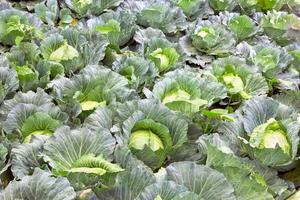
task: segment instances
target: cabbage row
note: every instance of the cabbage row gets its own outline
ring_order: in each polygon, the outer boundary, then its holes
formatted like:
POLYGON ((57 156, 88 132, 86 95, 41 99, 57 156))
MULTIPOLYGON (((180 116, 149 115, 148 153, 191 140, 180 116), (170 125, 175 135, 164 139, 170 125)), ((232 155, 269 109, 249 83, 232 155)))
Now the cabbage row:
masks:
POLYGON ((61 0, 40 0, 36 1, 0 1, 0 200, 238 200, 295 200, 300 199, 300 148, 299 142, 300 124, 300 6, 299 0, 61 0))

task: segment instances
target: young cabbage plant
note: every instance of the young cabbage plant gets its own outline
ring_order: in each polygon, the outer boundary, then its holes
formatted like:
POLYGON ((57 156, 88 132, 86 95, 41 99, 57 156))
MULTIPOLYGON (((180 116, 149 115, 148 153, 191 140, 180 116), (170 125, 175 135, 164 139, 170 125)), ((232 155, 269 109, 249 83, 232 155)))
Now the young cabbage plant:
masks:
POLYGON ((242 10, 243 11, 249 14, 253 13, 256 11, 261 11, 266 12, 270 10, 280 10, 283 6, 283 5, 287 3, 289 1, 281 0, 237 0, 237 3, 242 10))
POLYGON ((131 11, 127 10, 117 10, 119 11, 110 12, 102 14, 100 17, 96 18, 89 19, 87 22, 88 27, 93 31, 95 31, 107 38, 111 45, 122 46, 129 42, 132 37, 137 29, 136 21, 136 17, 131 11))
POLYGON ((57 1, 55 0, 47 0, 49 1, 38 3, 36 4, 34 10, 36 14, 43 22, 48 24, 49 25, 54 26, 59 16, 59 5, 57 1))
POLYGON ((212 72, 215 77, 226 87, 228 92, 233 98, 237 95, 239 96, 237 98, 245 99, 249 99, 253 96, 261 95, 263 94, 267 94, 269 90, 268 85, 264 77, 256 70, 247 65, 245 60, 234 56, 224 58, 219 58, 212 63, 212 72))
POLYGON ((40 38, 42 34, 41 29, 41 25, 42 23, 39 18, 35 17, 34 15, 17 10, 13 9, 5 9, 0 11, 0 24, 1 28, 0 31, 0 43, 4 44, 5 45, 17 45, 21 43, 23 41, 29 41, 32 39, 36 38, 40 38))
POLYGON ((284 49, 270 45, 266 45, 260 44, 254 47, 256 54, 254 58, 254 64, 260 68, 263 74, 266 78, 270 78, 274 77, 277 73, 281 72, 287 68, 287 66, 292 59, 292 58, 284 49))
POLYGON ((173 35, 178 33, 186 29, 187 25, 185 16, 182 10, 172 4, 172 2, 165 0, 157 0, 141 1, 129 0, 124 3, 124 8, 132 10, 136 13, 137 19, 137 24, 146 27, 150 27, 159 29, 166 34, 173 35))
POLYGON ((45 87, 49 80, 54 78, 60 74, 64 74, 64 66, 57 62, 43 60, 41 52, 38 45, 34 43, 23 42, 16 46, 12 47, 10 52, 5 53, 12 66, 16 70, 22 91, 34 90, 38 87, 45 87))
MULTIPOLYGON (((206 151, 207 157, 206 164, 210 167, 221 172, 225 176, 228 181, 234 188, 235 193, 238 199, 249 199, 255 198, 258 196, 262 196, 266 199, 274 199, 274 197, 282 195, 285 193, 292 193, 288 190, 292 190, 291 189, 288 184, 278 177, 276 170, 268 168, 264 166, 253 160, 247 158, 243 158, 240 154, 241 154, 240 149, 236 149, 235 145, 230 144, 233 142, 230 138, 232 136, 230 132, 236 129, 226 129, 225 127, 223 135, 215 134, 201 136, 198 140, 199 145, 204 147, 206 151), (244 181, 237 181, 242 180, 244 181)), ((235 137, 239 135, 235 135, 235 137)))
POLYGON ((239 48, 243 54, 242 56, 247 59, 247 62, 251 63, 259 69, 259 70, 266 79, 270 87, 279 82, 279 75, 284 72, 288 67, 288 65, 292 62, 293 58, 285 49, 270 43, 267 40, 263 42, 258 42, 255 46, 251 46, 246 43, 241 44, 239 48))
POLYGON ((57 128, 61 126, 67 119, 66 114, 60 111, 60 109, 53 104, 49 104, 42 107, 37 106, 32 104, 24 104, 20 103, 10 110, 3 124, 3 128, 4 132, 8 134, 13 139, 18 138, 22 141, 26 143, 31 141, 31 137, 34 135, 52 135, 57 128))
POLYGON ((197 17, 201 17, 202 18, 214 13, 213 12, 211 8, 210 8, 206 0, 172 0, 176 5, 182 9, 187 18, 193 20, 197 18, 197 17))
POLYGON ((144 85, 151 84, 153 79, 158 76, 158 70, 154 63, 155 62, 150 61, 138 56, 134 55, 135 56, 127 56, 116 60, 112 65, 112 69, 128 79, 129 84, 131 88, 140 90, 144 85))
POLYGON ((182 65, 183 53, 177 44, 171 42, 167 40, 164 36, 160 38, 149 36, 149 38, 145 38, 141 41, 142 43, 140 46, 140 50, 144 57, 150 60, 155 63, 155 65, 159 72, 162 73, 181 66, 182 65))
POLYGON ((5 101, 3 103, 1 106, 1 115, 5 117, 5 119, 10 112, 12 110, 16 107, 20 105, 32 105, 36 107, 50 107, 55 105, 52 102, 53 98, 44 91, 43 89, 39 88, 38 88, 36 92, 31 91, 25 92, 27 93, 20 92, 16 93, 13 98, 5 101))
POLYGON ((241 15, 239 16, 235 16, 230 19, 228 23, 228 26, 231 31, 235 34, 239 41, 240 41, 244 40, 253 36, 258 32, 258 28, 255 24, 255 23, 251 18, 246 15, 241 15))
POLYGON ((98 64, 98 62, 104 58, 105 54, 105 50, 108 44, 106 40, 102 37, 93 33, 81 31, 74 28, 65 29, 58 33, 52 33, 41 42, 40 50, 42 54, 43 59, 51 63, 57 63, 56 65, 60 64, 64 67, 64 71, 68 74, 70 74, 81 69, 85 66, 89 64, 98 64))
POLYGON ((115 144, 115 140, 108 130, 104 130, 93 132, 86 128, 76 129, 72 130, 68 127, 64 127, 57 130, 52 138, 51 138, 45 142, 43 156, 45 161, 48 162, 51 167, 54 174, 67 177, 75 188, 84 188, 89 185, 102 184, 102 187, 109 187, 109 184, 113 184, 113 180, 117 173, 124 171, 119 165, 112 163, 112 155, 115 144))
POLYGON ((102 66, 95 65, 91 65, 85 67, 80 73, 70 78, 61 77, 51 82, 48 86, 52 87, 61 106, 66 108, 68 113, 74 112, 76 116, 85 111, 89 113, 95 109, 102 106, 108 105, 116 101, 123 101, 127 99, 131 93, 128 87, 128 80, 124 77, 113 71, 102 66))
POLYGON ((299 41, 300 27, 300 21, 299 17, 293 14, 289 14, 286 12, 269 11, 266 15, 263 16, 260 22, 260 25, 263 29, 264 33, 281 45, 285 45, 290 43, 299 41))
POLYGON ((153 93, 155 97, 161 101, 164 105, 173 110, 179 111, 189 115, 193 114, 200 111, 201 109, 209 107, 213 104, 227 96, 226 92, 225 87, 218 83, 213 81, 206 78, 200 78, 196 72, 189 71, 187 69, 183 70, 176 70, 165 74, 164 78, 160 81, 155 84, 153 89, 153 93))
POLYGON ((249 101, 241 108, 243 113, 243 123, 248 137, 241 138, 241 141, 245 143, 248 154, 262 163, 262 164, 273 167, 283 167, 291 164, 295 160, 299 143, 299 138, 298 134, 300 129, 299 124, 296 120, 297 115, 293 114, 293 110, 276 101, 271 98, 263 97, 256 97, 249 101))
POLYGON ((90 15, 94 15, 98 16, 106 10, 107 10, 111 9, 117 6, 124 1, 122 0, 64 0, 64 2, 67 6, 68 7, 76 13, 79 18, 81 18, 90 15))
POLYGON ((166 160, 168 155, 171 155, 173 151, 181 146, 187 139, 187 122, 183 119, 181 119, 175 114, 158 102, 154 100, 141 100, 137 101, 131 101, 119 106, 116 112, 117 112, 116 121, 118 122, 120 129, 117 135, 118 143, 121 144, 127 145, 133 155, 134 155, 140 160, 153 169, 156 169, 163 165, 166 160))
POLYGON ((226 28, 228 27, 226 27, 217 21, 217 20, 212 19, 210 20, 198 20, 195 24, 195 25, 190 34, 190 41, 193 47, 199 51, 210 55, 223 56, 232 53, 234 46, 236 43, 233 33, 226 28))
POLYGON ((1 114, 4 118, 3 129, 5 133, 9 135, 13 139, 18 138, 24 142, 30 142, 33 135, 52 135, 54 131, 64 123, 67 119, 66 113, 64 113, 56 106, 52 102, 52 98, 42 90, 38 89, 37 93, 30 91, 26 93, 20 93, 16 94, 14 98, 9 100, 4 101, 3 105, 1 107, 2 112, 1 114))

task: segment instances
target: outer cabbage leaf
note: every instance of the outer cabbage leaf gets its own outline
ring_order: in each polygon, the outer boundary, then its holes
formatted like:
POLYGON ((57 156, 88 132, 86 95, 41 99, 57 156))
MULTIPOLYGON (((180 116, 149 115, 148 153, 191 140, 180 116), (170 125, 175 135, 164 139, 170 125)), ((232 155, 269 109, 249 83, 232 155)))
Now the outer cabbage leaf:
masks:
POLYGON ((233 188, 223 175, 217 171, 203 165, 197 165, 196 163, 187 161, 185 162, 179 162, 170 164, 166 169, 167 173, 167 180, 171 180, 178 184, 186 187, 190 191, 197 195, 199 200, 200 199, 236 199, 233 188))
POLYGON ((49 164, 53 169, 53 173, 62 176, 67 176, 72 183, 77 188, 83 188, 89 185, 92 185, 103 181, 104 185, 109 183, 110 178, 113 178, 118 172, 123 171, 117 164, 110 163, 115 144, 115 140, 109 132, 103 129, 96 132, 92 132, 86 128, 76 129, 72 130, 68 127, 64 127, 57 130, 52 138, 51 138, 45 142, 43 156, 45 161, 49 162, 49 164))
POLYGON ((4 144, 0 143, 0 171, 1 173, 4 168, 5 168, 6 164, 6 159, 8 158, 6 158, 8 154, 8 150, 4 144))
POLYGON ((186 16, 191 19, 195 19, 196 17, 200 17, 202 18, 209 15, 210 14, 214 13, 208 5, 207 1, 203 0, 173 0, 176 5, 181 8, 186 16))
POLYGON ((300 44, 296 43, 294 43, 285 47, 287 51, 291 56, 292 54, 293 60, 291 62, 291 68, 295 68, 299 73, 300 71, 300 44))
POLYGON ((126 144, 118 144, 115 149, 114 154, 114 160, 121 165, 122 168, 126 169, 126 171, 130 171, 134 169, 137 166, 144 167, 144 168, 149 170, 150 168, 147 166, 132 153, 129 148, 126 144))
POLYGON ((37 3, 35 6, 35 13, 39 16, 42 21, 50 25, 54 25, 56 21, 58 18, 59 13, 59 9, 58 2, 55 0, 48 0, 45 2, 37 3))
POLYGON ((37 167, 41 168, 43 163, 39 155, 41 153, 42 147, 44 143, 48 138, 48 136, 44 136, 38 135, 40 136, 33 136, 30 143, 21 144, 12 149, 11 156, 12 160, 11 161, 11 170, 14 176, 20 179, 21 179, 27 175, 31 175, 34 170, 37 167))
POLYGON ((0 193, 0 198, 4 200, 26 199, 37 200, 42 200, 40 199, 49 200, 71 200, 75 199, 76 195, 74 189, 70 185, 69 181, 65 178, 60 178, 62 177, 57 178, 51 177, 50 173, 43 171, 38 168, 36 168, 32 176, 26 176, 20 181, 15 180, 10 183, 3 192, 0 193))
POLYGON ((45 108, 50 107, 55 105, 52 102, 53 98, 49 95, 43 90, 39 88, 38 88, 36 92, 30 91, 29 91, 25 93, 19 92, 14 95, 14 98, 4 101, 3 105, 1 105, 0 113, 4 116, 7 116, 9 113, 11 111, 16 107, 21 104, 26 105, 31 105, 37 107, 43 107, 45 108))
POLYGON ((210 6, 211 7, 216 11, 220 12, 221 11, 232 11, 233 9, 236 5, 234 0, 210 0, 208 1, 210 6))
POLYGON ((145 188, 143 192, 141 193, 137 199, 138 200, 153 200, 153 199, 157 200, 161 199, 166 200, 173 200, 173 198, 182 193, 187 191, 187 188, 181 185, 179 185, 172 181, 162 181, 164 182, 160 182, 152 184, 146 187, 145 188))
POLYGON ((2 103, 6 96, 11 94, 17 90, 19 86, 19 82, 18 80, 16 71, 10 68, 9 69, 8 63, 5 63, 4 58, 5 57, 0 57, 1 61, 0 62, 0 84, 0 104, 2 103))
POLYGON ((283 93, 272 96, 274 99, 287 106, 288 106, 293 109, 296 113, 300 113, 300 106, 298 102, 299 102, 300 98, 300 92, 298 91, 284 91, 283 93))
POLYGON ((110 200, 114 199, 123 200, 134 199, 138 197, 144 189, 145 187, 154 183, 155 183, 155 177, 152 171, 143 167, 144 166, 137 165, 139 166, 135 166, 131 171, 126 171, 117 175, 115 185, 107 190, 101 190, 101 188, 94 188, 94 191, 98 197, 104 200, 110 200))
POLYGON ((89 129, 94 132, 97 132, 98 130, 105 129, 110 130, 113 126, 113 112, 109 109, 106 107, 101 107, 97 109, 94 112, 86 118, 83 124, 83 126, 89 129))

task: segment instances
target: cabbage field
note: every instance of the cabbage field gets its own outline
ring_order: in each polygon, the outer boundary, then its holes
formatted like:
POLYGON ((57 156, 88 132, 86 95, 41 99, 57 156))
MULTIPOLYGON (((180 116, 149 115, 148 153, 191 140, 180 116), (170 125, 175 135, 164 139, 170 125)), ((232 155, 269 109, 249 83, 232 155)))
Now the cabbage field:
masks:
POLYGON ((31 0, 0 0, 0 200, 300 200, 300 0, 31 0))

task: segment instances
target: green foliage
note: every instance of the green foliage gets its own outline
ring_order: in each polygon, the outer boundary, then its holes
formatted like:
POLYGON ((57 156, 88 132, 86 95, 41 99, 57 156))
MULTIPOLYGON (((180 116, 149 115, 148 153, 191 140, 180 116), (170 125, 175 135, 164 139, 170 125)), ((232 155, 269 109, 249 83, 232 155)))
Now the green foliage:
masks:
POLYGON ((299 0, 59 0, 40 0, 36 1, 0 1, 0 199, 7 200, 217 200, 278 200, 299 199, 300 112, 300 36, 299 0))

